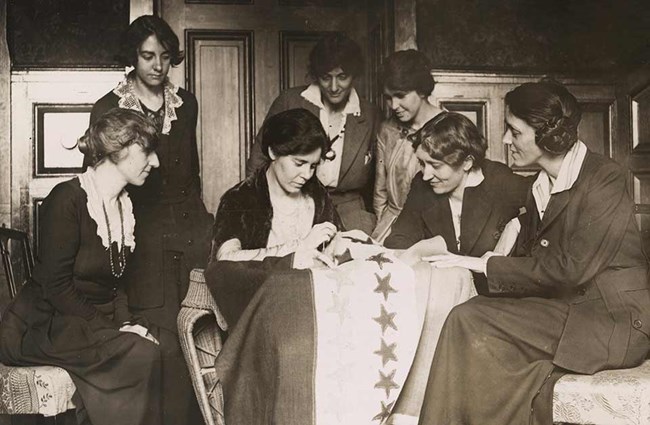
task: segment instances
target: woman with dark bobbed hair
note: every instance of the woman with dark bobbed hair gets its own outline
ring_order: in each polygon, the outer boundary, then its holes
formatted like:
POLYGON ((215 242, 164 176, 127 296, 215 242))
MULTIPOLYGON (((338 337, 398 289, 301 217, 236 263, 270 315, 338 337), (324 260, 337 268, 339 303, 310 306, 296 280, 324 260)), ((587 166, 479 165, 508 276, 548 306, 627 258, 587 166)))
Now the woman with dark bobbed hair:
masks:
POLYGON ((566 371, 591 374, 600 370, 633 367, 646 358, 650 344, 650 291, 648 285, 648 266, 634 218, 634 206, 626 189, 626 172, 612 161, 590 151, 577 135, 581 114, 577 100, 565 87, 553 80, 523 84, 506 95, 506 131, 502 141, 510 148, 516 166, 539 166, 541 170, 532 186, 525 206, 511 228, 518 235, 510 256, 488 254, 480 258, 444 255, 432 259, 437 267, 463 267, 487 276, 488 294, 474 298, 452 310, 444 326, 431 368, 420 424, 462 423, 467 424, 552 424, 553 387, 558 378, 566 371))
POLYGON ((291 109, 271 116, 261 130, 261 150, 268 157, 269 163, 242 182, 230 189, 222 196, 214 224, 210 262, 205 273, 206 281, 229 325, 229 336, 215 365, 223 389, 225 422, 234 424, 281 423, 304 423, 305 417, 292 415, 295 405, 305 409, 310 391, 304 384, 307 376, 282 372, 287 364, 299 368, 296 360, 309 346, 312 309, 307 295, 308 285, 296 285, 296 276, 309 275, 307 270, 287 272, 292 269, 302 269, 333 264, 333 259, 321 250, 332 238, 340 225, 336 212, 326 190, 315 176, 315 170, 326 150, 328 140, 317 117, 305 109, 291 109), (283 347, 277 350, 265 347, 283 347))
MULTIPOLYGON (((371 234, 376 220, 371 212, 372 184, 375 163, 374 159, 375 139, 379 116, 377 108, 359 97, 355 87, 356 79, 363 74, 363 56, 358 44, 342 34, 338 33, 325 37, 316 44, 309 55, 309 76, 312 81, 311 85, 291 88, 281 93, 274 101, 267 114, 266 119, 280 112, 295 108, 305 108, 319 118, 329 140, 324 156, 316 172, 318 179, 328 190, 344 227, 349 230, 359 229, 371 234)), ((251 175, 269 161, 261 152, 259 132, 247 163, 247 176, 251 175)))
POLYGON ((116 108, 99 117, 79 141, 79 147, 89 160, 89 169, 78 177, 55 186, 43 202, 40 244, 32 279, 26 283, 3 315, 0 330, 0 360, 7 365, 52 365, 61 367, 69 373, 77 389, 73 399, 77 410, 78 423, 97 425, 127 424, 140 425, 161 423, 159 389, 155 382, 159 374, 160 356, 157 332, 144 317, 133 315, 129 310, 124 275, 136 246, 134 235, 135 222, 130 197, 124 189, 127 184, 141 186, 159 163, 155 150, 158 142, 156 128, 140 113, 116 108))
POLYGON ((180 64, 184 56, 179 47, 178 37, 164 20, 156 16, 144 15, 134 20, 124 32, 120 56, 123 65, 135 67, 118 86, 95 103, 90 118, 93 123, 107 110, 116 107, 142 112, 153 121, 160 135, 158 150, 161 166, 153 172, 143 187, 128 186, 128 190, 133 200, 137 222, 136 233, 139 249, 134 253, 125 280, 131 309, 147 318, 161 329, 161 343, 163 355, 163 390, 164 424, 190 423, 201 420, 199 408, 193 393, 188 370, 178 341, 176 319, 189 285, 189 271, 196 267, 204 267, 209 250, 210 227, 213 219, 202 202, 198 151, 196 142, 197 102, 192 94, 174 85, 168 78, 170 67, 180 64))
POLYGON ((262 260, 269 256, 280 257, 296 252, 302 255, 309 251, 316 255, 316 250, 333 237, 337 230, 338 218, 325 189, 315 177, 315 171, 327 148, 327 138, 317 118, 306 109, 291 109, 270 117, 265 123, 261 133, 261 150, 269 162, 254 175, 227 191, 222 197, 214 224, 210 262, 222 260, 239 261, 262 260))
POLYGON ((384 92, 384 96, 392 113, 391 117, 381 124, 377 138, 377 160, 373 204, 378 221, 371 237, 382 243, 390 232, 392 225, 402 209, 411 185, 411 181, 419 169, 411 136, 426 123, 444 111, 440 108, 432 104, 428 99, 433 91, 435 84, 431 74, 431 65, 427 57, 420 52, 411 49, 393 53, 385 60, 380 77, 384 92))

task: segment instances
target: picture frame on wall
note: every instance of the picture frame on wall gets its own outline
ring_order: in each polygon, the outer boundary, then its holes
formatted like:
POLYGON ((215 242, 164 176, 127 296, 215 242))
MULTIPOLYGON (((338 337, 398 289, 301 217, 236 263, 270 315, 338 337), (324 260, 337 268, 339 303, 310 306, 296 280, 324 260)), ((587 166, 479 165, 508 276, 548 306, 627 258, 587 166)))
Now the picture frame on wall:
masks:
POLYGON ((83 172, 83 155, 77 147, 77 141, 88 128, 92 104, 49 104, 35 103, 34 108, 34 157, 35 163, 34 170, 35 176, 56 176, 77 174, 83 172))
POLYGON ((474 123, 483 137, 487 138, 487 130, 486 126, 487 120, 487 104, 483 101, 441 101, 439 105, 450 112, 456 112, 464 115, 474 123))

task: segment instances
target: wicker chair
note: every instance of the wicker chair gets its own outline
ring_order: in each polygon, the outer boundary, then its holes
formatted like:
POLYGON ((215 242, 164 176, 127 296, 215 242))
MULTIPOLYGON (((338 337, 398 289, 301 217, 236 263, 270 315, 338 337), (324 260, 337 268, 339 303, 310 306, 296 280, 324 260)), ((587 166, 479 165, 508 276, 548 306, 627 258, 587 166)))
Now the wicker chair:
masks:
POLYGON ((225 425, 224 416, 224 405, 222 388, 214 368, 214 363, 222 348, 222 332, 227 331, 227 325, 207 287, 202 269, 193 269, 190 274, 190 282, 188 292, 183 302, 177 321, 180 342, 190 373, 194 388, 206 425, 225 425))
MULTIPOLYGON (((46 416, 55 416, 68 410, 74 408, 72 397, 76 389, 68 373, 60 367, 48 366, 12 367, 0 363, 0 414, 18 415, 29 414, 36 414, 46 416)), ((18 293, 23 283, 31 277, 34 261, 28 235, 24 232, 12 229, 0 227, 0 253, 2 257, 6 279, 9 286, 9 293, 12 298, 18 293), (22 279, 17 279, 12 256, 12 248, 20 248, 23 270, 22 279)))

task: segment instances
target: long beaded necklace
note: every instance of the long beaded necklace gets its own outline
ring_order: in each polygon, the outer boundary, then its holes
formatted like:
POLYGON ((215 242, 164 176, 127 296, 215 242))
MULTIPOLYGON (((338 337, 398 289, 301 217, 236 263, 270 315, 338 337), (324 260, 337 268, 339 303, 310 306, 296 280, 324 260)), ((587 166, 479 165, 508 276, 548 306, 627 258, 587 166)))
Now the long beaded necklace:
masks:
POLYGON ((102 206, 108 232, 109 246, 109 256, 112 275, 117 278, 120 278, 124 273, 126 266, 125 239, 122 205, 120 199, 117 199, 121 228, 121 242, 118 253, 117 262, 117 267, 115 264, 112 247, 112 241, 111 230, 107 212, 104 202, 102 200, 102 206))

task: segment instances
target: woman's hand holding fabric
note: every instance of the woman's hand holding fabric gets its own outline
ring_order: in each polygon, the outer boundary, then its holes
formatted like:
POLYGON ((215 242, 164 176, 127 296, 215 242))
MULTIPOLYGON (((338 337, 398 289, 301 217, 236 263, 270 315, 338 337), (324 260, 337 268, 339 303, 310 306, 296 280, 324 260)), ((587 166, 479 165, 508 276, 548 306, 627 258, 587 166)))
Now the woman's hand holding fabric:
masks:
POLYGON ((313 249, 318 249, 322 245, 328 242, 333 238, 337 231, 336 225, 330 222, 325 222, 314 225, 310 231, 300 242, 297 252, 313 249))
POLYGON ((124 332, 128 332, 136 334, 152 342, 157 345, 159 345, 159 341, 150 333, 149 333, 148 329, 141 325, 135 324, 125 324, 119 328, 119 331, 124 332))

